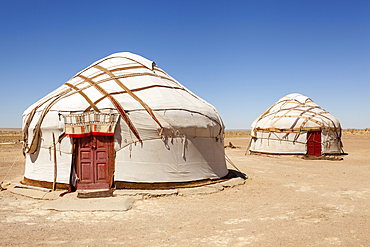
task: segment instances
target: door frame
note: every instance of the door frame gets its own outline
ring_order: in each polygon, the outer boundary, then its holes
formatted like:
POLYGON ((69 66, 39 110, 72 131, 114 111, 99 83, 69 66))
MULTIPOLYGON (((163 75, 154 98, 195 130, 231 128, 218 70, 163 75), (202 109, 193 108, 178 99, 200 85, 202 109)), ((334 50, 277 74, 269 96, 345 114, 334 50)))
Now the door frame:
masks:
MULTIPOLYGON (((77 185, 77 189, 108 189, 113 187, 114 183, 114 174, 115 160, 114 141, 114 137, 112 136, 104 136, 107 143, 107 162, 108 162, 107 166, 108 182, 106 183, 80 183, 80 179, 78 179, 77 185)), ((76 167, 75 165, 77 177, 79 177, 80 173, 80 141, 81 143, 83 137, 76 137, 78 138, 73 138, 75 143, 76 149, 76 167)), ((94 160, 93 169, 97 170, 97 164, 95 158, 94 160)), ((91 138, 99 138, 99 135, 91 135, 91 138)), ((93 149, 93 147, 90 148, 93 149)))
POLYGON ((306 155, 310 156, 314 156, 318 157, 322 155, 321 135, 321 131, 308 131, 307 134, 307 144, 306 142, 307 151, 306 155))

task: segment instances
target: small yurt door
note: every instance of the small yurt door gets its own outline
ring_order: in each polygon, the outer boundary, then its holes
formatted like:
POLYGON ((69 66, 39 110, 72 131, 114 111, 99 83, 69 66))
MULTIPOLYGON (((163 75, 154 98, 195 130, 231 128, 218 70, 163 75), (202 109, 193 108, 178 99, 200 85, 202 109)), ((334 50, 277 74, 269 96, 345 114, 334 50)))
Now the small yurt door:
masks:
POLYGON ((108 149, 109 145, 108 144, 113 137, 109 136, 97 136, 93 135, 91 136, 77 138, 78 158, 78 166, 77 170, 78 176, 80 180, 78 183, 78 189, 102 189, 109 188, 108 155, 109 151, 108 149))
POLYGON ((321 131, 309 131, 307 134, 307 155, 310 156, 321 156, 321 131))

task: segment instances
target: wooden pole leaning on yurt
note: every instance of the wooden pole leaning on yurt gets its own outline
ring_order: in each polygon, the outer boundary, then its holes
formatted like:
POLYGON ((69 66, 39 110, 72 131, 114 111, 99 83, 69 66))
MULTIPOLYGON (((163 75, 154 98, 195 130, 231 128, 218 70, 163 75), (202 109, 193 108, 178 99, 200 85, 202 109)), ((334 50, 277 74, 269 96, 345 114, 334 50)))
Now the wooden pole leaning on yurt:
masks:
POLYGON ((54 177, 52 189, 54 192, 56 189, 56 185, 57 169, 56 154, 56 148, 55 139, 54 132, 52 132, 53 145, 54 153, 54 177))

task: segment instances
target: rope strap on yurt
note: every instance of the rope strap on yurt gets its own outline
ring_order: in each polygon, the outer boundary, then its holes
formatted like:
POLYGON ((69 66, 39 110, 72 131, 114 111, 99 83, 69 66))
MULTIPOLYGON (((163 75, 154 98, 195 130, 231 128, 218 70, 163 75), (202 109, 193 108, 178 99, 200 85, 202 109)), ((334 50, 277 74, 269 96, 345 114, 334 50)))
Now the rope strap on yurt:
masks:
POLYGON ((156 117, 153 112, 151 108, 142 100, 127 87, 119 80, 115 78, 115 76, 112 72, 105 68, 98 65, 95 65, 94 68, 96 68, 104 72, 112 79, 123 89, 133 98, 143 106, 144 108, 153 119, 160 127, 161 129, 163 128, 161 124, 156 117))
POLYGON ((231 165, 239 172, 244 175, 246 174, 242 172, 232 161, 225 153, 225 158, 227 162, 231 165))
MULTIPOLYGON (((25 153, 29 151, 29 149, 27 145, 28 141, 28 131, 29 127, 38 108, 49 101, 49 100, 53 99, 46 108, 50 108, 49 106, 54 104, 65 95, 71 91, 73 89, 67 89, 52 97, 38 104, 30 113, 24 125, 23 130, 23 153, 25 156, 25 153)), ((40 128, 42 122, 45 115, 42 115, 39 120, 39 122, 36 126, 35 128, 40 128)), ((37 149, 38 141, 37 139, 36 145, 36 149, 37 149)), ((43 112, 43 114, 47 114, 47 110, 46 112, 43 112)), ((34 129, 34 133, 38 131, 34 129)), ((33 139, 35 139, 35 135, 34 134, 33 139)))
POLYGON ((185 153, 186 145, 187 141, 186 143, 187 139, 186 135, 183 135, 183 143, 182 154, 182 158, 185 159, 185 153))
MULTIPOLYGON (((162 70, 157 67, 154 67, 154 69, 148 69, 151 70, 156 70, 161 72, 167 75, 167 78, 166 76, 162 76, 152 72, 150 73, 146 72, 138 73, 132 73, 115 76, 111 78, 108 78, 97 81, 98 84, 101 83, 112 80, 112 78, 117 79, 128 78, 142 76, 150 76, 160 78, 166 80, 168 80, 177 84, 178 84, 178 82, 172 78, 166 73, 162 70)), ((144 66, 135 66, 116 68, 109 71, 113 72, 127 70, 131 69, 144 68, 149 68, 147 67, 143 65, 144 66)), ((87 68, 79 73, 73 77, 72 78, 72 79, 78 77, 84 72, 92 68, 93 67, 98 66, 100 65, 94 65, 87 68)), ((94 79, 104 74, 105 73, 99 73, 90 78, 90 79, 94 79)), ((101 60, 100 63, 104 62, 106 60, 101 60)), ((137 61, 130 59, 131 60, 140 63, 137 61)))
POLYGON ((96 112, 100 112, 100 111, 97 107, 86 94, 82 92, 79 88, 67 82, 65 83, 64 84, 72 88, 82 96, 90 105, 96 112))
POLYGON ((34 133, 33 138, 31 142, 31 144, 27 151, 27 153, 31 153, 31 154, 35 153, 38 147, 38 144, 41 133, 41 125, 46 115, 53 105, 64 95, 71 91, 72 90, 66 90, 61 93, 46 106, 43 111, 34 129, 34 133))
POLYGON ((80 75, 78 76, 90 84, 102 94, 107 96, 112 103, 120 114, 123 119, 139 141, 139 142, 143 142, 142 141, 138 133, 138 132, 126 113, 118 101, 106 91, 96 83, 90 79, 84 76, 80 75))
POLYGON ((267 133, 271 132, 282 133, 295 133, 311 131, 318 131, 322 129, 321 127, 309 127, 299 128, 289 129, 271 128, 262 128, 258 127, 254 129, 254 131, 259 132, 263 132, 267 133))
POLYGON ((56 142, 61 143, 62 140, 66 137, 66 133, 64 131, 60 136, 59 134, 58 141, 56 142))
POLYGON ((315 122, 320 125, 322 125, 322 123, 318 121, 313 119, 315 116, 322 115, 324 113, 329 113, 323 110, 320 112, 314 113, 314 114, 307 118, 306 117, 305 121, 300 125, 303 126, 309 121, 315 122))
MULTIPOLYGON (((294 129, 295 125, 297 124, 299 120, 305 113, 309 112, 313 109, 315 108, 313 107, 311 107, 307 109, 303 111, 302 111, 293 123, 290 128, 290 129, 294 129)), ((288 133, 284 136, 284 138, 288 138, 286 137, 290 134, 288 133)), ((298 134, 297 132, 295 139, 295 141, 298 137, 298 134)), ((301 128, 305 125, 303 123, 300 128, 301 128)))
POLYGON ((226 154, 225 151, 225 149, 220 147, 220 146, 217 145, 217 146, 224 154, 225 160, 231 165, 239 172, 244 175, 247 175, 241 171, 232 161, 226 154))
POLYGON ((246 149, 245 155, 247 155, 253 139, 253 137, 251 137, 250 141, 246 149))
MULTIPOLYGON (((271 112, 272 108, 274 108, 276 105, 281 104, 280 109, 277 111, 286 110, 288 111, 282 116, 280 117, 286 117, 286 114, 293 110, 299 110, 296 108, 303 106, 307 106, 307 103, 313 103, 313 101, 309 98, 308 97, 304 103, 302 103, 295 99, 293 99, 289 98, 291 99, 280 100, 278 101, 270 107, 262 114, 260 116, 257 120, 256 122, 260 121, 263 118, 269 114, 273 114, 273 112, 271 112), (297 104, 297 105, 289 109, 281 109, 288 103, 293 103, 297 104)), ((318 106, 313 106, 313 108, 321 108, 318 106)), ((280 119, 279 117, 278 121, 280 119)))
MULTIPOLYGON (((90 106, 94 106, 93 105, 90 99, 76 87, 69 83, 65 83, 66 85, 67 86, 72 87, 70 88, 62 91, 56 95, 55 95, 40 103, 31 111, 27 119, 23 128, 23 154, 28 153, 33 153, 37 150, 38 146, 38 140, 39 138, 41 125, 43 120, 45 116, 54 104, 58 102, 61 99, 72 95, 75 93, 80 93, 90 104, 90 106), (27 146, 28 140, 28 131, 29 127, 38 108, 39 108, 50 100, 52 100, 49 104, 49 105, 45 107, 39 120, 35 127, 34 132, 34 134, 30 147, 27 146), (71 93, 73 87, 76 91, 71 93), (85 95, 86 97, 83 96, 85 95)), ((95 107, 97 111, 100 112, 98 111, 100 110, 95 107)))
MULTIPOLYGON (((139 88, 132 89, 131 92, 134 92, 148 89, 158 87, 162 88, 166 88, 175 89, 184 90, 184 89, 179 87, 175 87, 163 85, 150 85, 152 86, 148 86, 139 88)), ((93 102, 93 104, 97 104, 107 97, 105 94, 104 96, 103 96, 97 100, 93 102)), ((127 93, 126 91, 118 91, 120 92, 115 92, 108 94, 111 95, 117 95, 127 93)), ((90 111, 92 107, 90 106, 87 108, 86 108, 85 112, 90 111)))

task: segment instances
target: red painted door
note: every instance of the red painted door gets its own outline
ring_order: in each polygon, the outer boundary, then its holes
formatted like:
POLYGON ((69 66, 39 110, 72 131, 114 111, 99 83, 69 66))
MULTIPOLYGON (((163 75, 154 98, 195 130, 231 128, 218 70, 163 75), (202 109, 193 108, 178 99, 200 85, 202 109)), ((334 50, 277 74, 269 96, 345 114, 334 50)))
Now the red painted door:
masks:
POLYGON ((88 137, 77 138, 78 150, 78 155, 79 159, 78 166, 78 176, 80 180, 78 184, 78 189, 98 189, 109 188, 108 163, 108 143, 113 138, 104 136, 88 136, 88 137))
POLYGON ((321 156, 321 131, 309 131, 307 134, 307 155, 310 156, 321 156))

